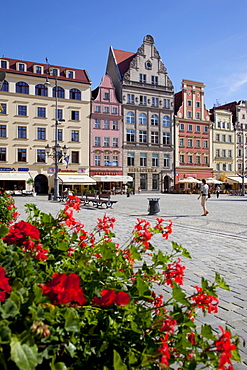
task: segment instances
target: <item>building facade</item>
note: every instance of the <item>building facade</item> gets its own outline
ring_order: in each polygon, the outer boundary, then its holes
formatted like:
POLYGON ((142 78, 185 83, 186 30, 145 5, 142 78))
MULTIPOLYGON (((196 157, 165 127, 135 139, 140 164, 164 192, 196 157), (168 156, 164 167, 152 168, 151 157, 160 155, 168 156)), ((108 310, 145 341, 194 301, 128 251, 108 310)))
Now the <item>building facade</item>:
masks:
POLYGON ((116 97, 115 90, 110 76, 106 75, 105 74, 99 87, 92 91, 92 108, 90 124, 91 125, 90 154, 90 176, 96 178, 103 190, 109 190, 116 187, 122 188, 123 178, 123 168, 122 145, 122 131, 123 127, 121 111, 121 105, 116 97))
POLYGON ((214 177, 219 180, 224 182, 227 177, 235 175, 236 169, 235 134, 232 118, 232 113, 230 110, 218 109, 214 108, 210 110, 210 116, 212 123, 212 128, 211 133, 212 133, 210 150, 211 148, 211 153, 213 172, 214 177))
POLYGON ((7 190, 21 190, 30 188, 26 181, 30 178, 34 179, 35 191, 42 194, 50 193, 54 185, 54 159, 46 155, 45 147, 48 143, 50 147, 54 147, 55 139, 55 123, 57 118, 59 122, 57 137, 60 147, 67 146, 66 163, 61 156, 59 163, 60 188, 62 184, 78 184, 77 178, 89 173, 89 126, 91 91, 91 82, 85 70, 81 70, 6 58, 0 58, 1 70, 7 74, 0 93, 0 102, 2 109, 0 116, 0 186, 7 190), (73 174, 73 179, 68 180, 68 176, 73 174))
POLYGON ((140 188, 145 191, 168 191, 172 189, 173 185, 173 128, 174 90, 166 69, 157 50, 154 45, 154 40, 152 36, 148 35, 144 37, 143 43, 135 53, 110 48, 106 70, 106 74, 110 75, 116 90, 117 99, 122 103, 122 111, 124 127, 123 136, 123 169, 124 175, 130 175, 133 179, 133 185, 134 189, 140 188))
POLYGON ((183 178, 192 177, 199 179, 212 177, 213 170, 210 164, 210 134, 211 124, 209 114, 204 104, 204 84, 202 83, 188 80, 182 80, 182 90, 175 94, 175 149, 175 178, 176 188, 179 188, 179 180, 183 178))

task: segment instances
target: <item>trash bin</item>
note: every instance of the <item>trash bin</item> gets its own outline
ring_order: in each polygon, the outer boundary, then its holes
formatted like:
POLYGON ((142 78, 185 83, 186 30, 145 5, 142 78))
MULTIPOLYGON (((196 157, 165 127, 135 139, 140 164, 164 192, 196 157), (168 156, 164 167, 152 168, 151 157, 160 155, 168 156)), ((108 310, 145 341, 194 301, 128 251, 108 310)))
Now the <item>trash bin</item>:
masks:
POLYGON ((48 200, 52 200, 53 196, 52 192, 51 194, 50 192, 48 195, 48 200))
POLYGON ((153 215, 159 212, 160 210, 159 203, 159 199, 161 198, 148 198, 149 202, 149 207, 148 209, 149 215, 153 215))

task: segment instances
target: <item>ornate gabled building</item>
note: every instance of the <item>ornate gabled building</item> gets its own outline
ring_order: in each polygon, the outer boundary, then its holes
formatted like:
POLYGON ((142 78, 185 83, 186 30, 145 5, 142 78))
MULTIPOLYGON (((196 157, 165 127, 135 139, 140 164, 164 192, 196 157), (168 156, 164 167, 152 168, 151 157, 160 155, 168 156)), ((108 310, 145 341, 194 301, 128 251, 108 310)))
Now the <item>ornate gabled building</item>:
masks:
POLYGON ((173 185, 173 138, 172 131, 173 125, 174 91, 172 83, 168 76, 167 71, 155 46, 153 37, 149 35, 144 37, 143 43, 135 53, 110 48, 107 64, 106 72, 112 79, 118 100, 122 103, 122 111, 124 127, 123 136, 123 169, 124 175, 130 175, 133 179, 133 186, 135 189, 140 188, 145 191, 169 191, 173 185))
POLYGON ((213 170, 210 164, 211 160, 210 155, 210 138, 211 124, 209 114, 204 104, 204 85, 203 83, 182 79, 182 90, 175 94, 175 129, 176 147, 175 159, 176 187, 178 187, 180 179, 190 177, 200 179, 212 177, 213 170))
POLYGON ((35 192, 45 194, 50 192, 54 186, 54 160, 46 155, 45 147, 48 145, 54 148, 55 140, 55 122, 59 121, 57 136, 57 141, 61 149, 65 144, 68 149, 67 156, 67 162, 59 161, 59 174, 60 190, 63 183, 81 186, 86 177, 81 175, 89 174, 89 126, 91 91, 91 82, 86 71, 77 69, 19 60, 1 57, 0 62, 1 71, 5 72, 6 76, 0 91, 0 103, 2 108, 0 113, 0 187, 9 190, 29 189, 27 181, 30 177, 34 180, 35 192))
POLYGON ((110 76, 106 75, 102 79, 101 83, 96 89, 92 91, 91 126, 90 133, 91 137, 90 142, 90 175, 94 177, 100 184, 102 190, 109 190, 117 187, 122 188, 123 183, 127 182, 128 178, 123 176, 122 145, 122 135, 123 125, 121 111, 121 105, 116 97, 115 90, 110 76))

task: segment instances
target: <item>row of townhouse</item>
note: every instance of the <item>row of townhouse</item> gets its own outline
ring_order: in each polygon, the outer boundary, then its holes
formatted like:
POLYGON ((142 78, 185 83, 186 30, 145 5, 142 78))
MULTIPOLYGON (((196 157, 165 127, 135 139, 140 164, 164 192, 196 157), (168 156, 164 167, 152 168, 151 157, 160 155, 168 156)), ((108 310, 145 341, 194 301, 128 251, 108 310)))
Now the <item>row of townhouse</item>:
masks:
POLYGON ((0 93, 1 114, 0 119, 0 187, 7 189, 28 189, 28 178, 34 179, 36 192, 45 194, 52 191, 54 184, 54 157, 47 155, 49 147, 59 151, 59 176, 60 190, 65 186, 83 191, 85 186, 96 185, 106 190, 123 186, 150 191, 170 191, 179 186, 179 180, 184 177, 192 176, 200 179, 214 176, 223 179, 245 169, 245 135, 247 111, 246 101, 237 102, 207 110, 204 103, 204 83, 187 80, 182 80, 182 90, 175 94, 173 86, 151 35, 146 35, 142 44, 135 53, 110 48, 107 62, 106 71, 101 83, 95 90, 91 91, 91 83, 88 73, 84 70, 10 59, 5 57, 0 58, 1 69, 5 74, 0 93))

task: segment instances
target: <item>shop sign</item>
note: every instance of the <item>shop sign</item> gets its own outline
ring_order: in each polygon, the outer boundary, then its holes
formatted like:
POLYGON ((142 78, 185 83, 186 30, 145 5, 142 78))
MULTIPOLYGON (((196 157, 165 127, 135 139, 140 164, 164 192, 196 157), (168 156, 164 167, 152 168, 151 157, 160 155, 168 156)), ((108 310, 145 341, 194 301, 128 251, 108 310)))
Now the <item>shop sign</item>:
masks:
POLYGON ((28 172, 29 170, 29 168, 18 168, 18 171, 24 172, 28 172))
POLYGON ((0 171, 16 171, 16 169, 14 168, 10 168, 0 167, 0 171))
POLYGON ((145 173, 150 172, 157 172, 157 169, 155 168, 129 168, 129 172, 141 172, 145 173))
POLYGON ((86 173, 86 169, 84 168, 79 168, 78 171, 78 173, 86 173))

